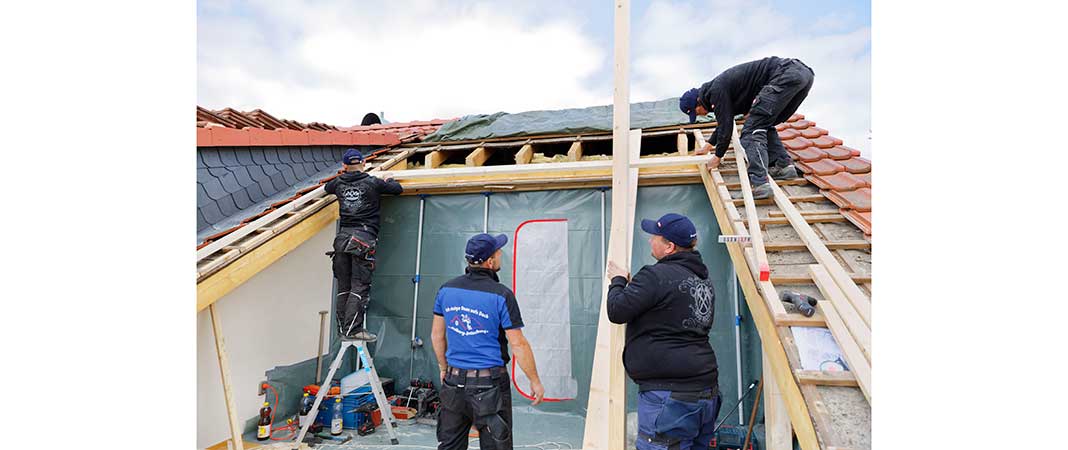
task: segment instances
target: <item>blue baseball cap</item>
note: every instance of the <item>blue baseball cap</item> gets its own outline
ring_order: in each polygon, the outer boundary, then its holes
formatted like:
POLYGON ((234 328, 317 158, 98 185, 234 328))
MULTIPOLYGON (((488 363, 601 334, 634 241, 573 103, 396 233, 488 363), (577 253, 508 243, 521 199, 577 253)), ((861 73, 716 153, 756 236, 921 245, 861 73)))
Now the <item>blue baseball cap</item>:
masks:
POLYGON ((699 91, 695 87, 683 93, 680 98, 679 105, 681 111, 689 116, 690 123, 695 123, 696 121, 697 114, 695 109, 698 103, 698 97, 699 91))
POLYGON ((642 230, 648 233, 661 236, 680 247, 690 247, 697 235, 696 228, 692 221, 685 216, 673 213, 668 213, 657 220, 643 219, 641 223, 642 230))
POLYGON ((342 163, 350 165, 363 163, 364 159, 362 153, 358 150, 354 148, 348 148, 343 155, 342 159, 342 163))
POLYGON ((498 250, 504 247, 508 242, 508 237, 504 234, 494 236, 484 233, 480 233, 469 239, 466 245, 465 254, 467 261, 473 264, 480 264, 488 259, 498 250))

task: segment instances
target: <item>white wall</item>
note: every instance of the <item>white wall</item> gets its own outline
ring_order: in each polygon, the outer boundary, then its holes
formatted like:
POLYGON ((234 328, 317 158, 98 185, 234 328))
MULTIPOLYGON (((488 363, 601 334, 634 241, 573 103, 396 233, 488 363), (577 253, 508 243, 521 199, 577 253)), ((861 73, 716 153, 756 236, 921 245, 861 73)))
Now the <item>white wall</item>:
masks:
MULTIPOLYGON (((333 279, 329 260, 323 253, 331 248, 335 228, 331 225, 215 303, 229 360, 234 400, 240 425, 257 414, 264 397, 257 396, 257 384, 266 378, 264 372, 278 365, 287 365, 314 357, 319 330, 319 310, 330 310, 333 279)), ((209 312, 205 309, 197 314, 197 447, 204 448, 229 438, 225 404, 209 312)), ((328 342, 324 342, 324 350, 328 351, 328 342)), ((328 327, 325 340, 330 339, 328 327)))

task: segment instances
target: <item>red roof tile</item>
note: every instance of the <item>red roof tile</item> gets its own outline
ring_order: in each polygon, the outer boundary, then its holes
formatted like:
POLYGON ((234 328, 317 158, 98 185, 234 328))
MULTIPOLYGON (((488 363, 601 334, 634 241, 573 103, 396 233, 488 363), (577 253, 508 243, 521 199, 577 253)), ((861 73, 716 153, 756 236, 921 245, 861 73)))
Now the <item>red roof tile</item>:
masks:
POLYGON ((831 175, 813 175, 804 177, 821 189, 825 190, 844 191, 848 191, 866 187, 871 187, 869 183, 863 179, 847 172, 841 172, 831 175))
POLYGON ((814 126, 809 128, 804 129, 800 132, 803 137, 810 139, 814 139, 820 136, 828 134, 828 131, 821 128, 815 127, 814 126))
POLYGON ((850 191, 823 191, 824 195, 833 202, 842 208, 853 209, 862 212, 871 211, 871 188, 861 188, 850 191))
POLYGON ((810 140, 814 145, 820 148, 831 148, 843 144, 842 140, 829 136, 819 136, 818 138, 810 140))
POLYGON ((801 130, 816 125, 816 123, 811 121, 805 120, 799 120, 795 122, 790 122, 790 126, 795 129, 801 130))
POLYGON ((871 212, 861 212, 853 210, 841 210, 842 214, 864 232, 866 236, 871 236, 872 232, 871 212))
POLYGON ((862 173, 867 173, 871 171, 871 163, 866 159, 858 157, 854 157, 847 160, 838 161, 838 163, 845 167, 848 172, 857 174, 862 173))
POLYGON ((197 106, 197 147, 226 146, 272 146, 343 145, 371 145, 386 146, 419 139, 434 132, 443 124, 453 119, 441 119, 372 125, 368 126, 339 127, 319 122, 303 123, 287 119, 279 119, 260 109, 244 112, 230 108, 214 111, 197 106))
POLYGON ((845 171, 845 167, 828 158, 809 163, 801 162, 796 162, 796 164, 805 174, 830 175, 839 172, 845 171))
POLYGON ((792 155, 795 159, 805 162, 814 162, 828 157, 828 155, 822 150, 816 147, 811 147, 795 151, 794 151, 792 155))
POLYGON ((853 156, 851 151, 848 147, 844 147, 840 145, 829 148, 823 150, 828 154, 828 156, 836 160, 842 160, 851 158, 853 156))
POLYGON ((786 128, 778 132, 780 140, 785 141, 796 138, 802 136, 800 132, 792 128, 786 128))
POLYGON ((783 142, 784 147, 791 150, 800 150, 812 146, 812 141, 802 137, 798 137, 783 142))

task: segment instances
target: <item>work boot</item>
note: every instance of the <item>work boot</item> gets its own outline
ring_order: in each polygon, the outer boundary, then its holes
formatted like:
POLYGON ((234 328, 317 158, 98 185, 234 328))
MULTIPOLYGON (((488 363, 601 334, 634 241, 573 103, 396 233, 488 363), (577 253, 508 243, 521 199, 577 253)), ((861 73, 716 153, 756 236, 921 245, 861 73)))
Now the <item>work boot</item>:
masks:
MULTIPOLYGON (((753 196, 754 200, 768 198, 772 196, 772 192, 769 183, 766 183, 752 187, 753 196)), ((731 198, 737 200, 744 198, 743 193, 739 190, 740 191, 731 192, 731 198)))
POLYGON ((360 327, 355 329, 350 333, 346 336, 341 337, 344 340, 356 340, 360 341, 373 342, 377 340, 377 335, 368 331, 364 328, 360 327))
POLYGON ((773 193, 769 183, 765 183, 760 185, 759 185, 752 188, 752 196, 754 200, 764 199, 772 197, 773 193))
POLYGON ((791 179, 798 178, 798 173, 793 165, 788 165, 784 167, 772 167, 768 169, 768 173, 773 179, 778 180, 787 180, 791 179))

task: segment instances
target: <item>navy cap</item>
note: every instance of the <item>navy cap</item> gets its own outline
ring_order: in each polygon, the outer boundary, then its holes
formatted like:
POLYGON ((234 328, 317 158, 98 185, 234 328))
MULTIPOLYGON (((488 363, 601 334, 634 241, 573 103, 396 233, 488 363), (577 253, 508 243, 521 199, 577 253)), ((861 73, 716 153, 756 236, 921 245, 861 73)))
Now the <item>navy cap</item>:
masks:
POLYGON ((694 88, 683 93, 680 98, 679 105, 681 111, 689 116, 690 123, 695 123, 697 114, 696 111, 696 107, 698 103, 698 89, 694 88))
POLYGON ((641 223, 642 230, 648 233, 661 236, 673 243, 681 247, 690 247, 693 241, 697 236, 697 232, 695 226, 691 220, 682 215, 671 213, 667 213, 658 220, 643 219, 641 223))
POLYGON ((480 233, 469 239, 466 246, 465 256, 468 261, 473 264, 480 264, 489 259, 498 250, 504 247, 508 242, 508 237, 504 234, 494 236, 484 233, 480 233))
POLYGON ((354 148, 350 148, 345 151, 342 158, 342 162, 345 164, 350 165, 363 163, 364 159, 362 153, 358 150, 354 148))

